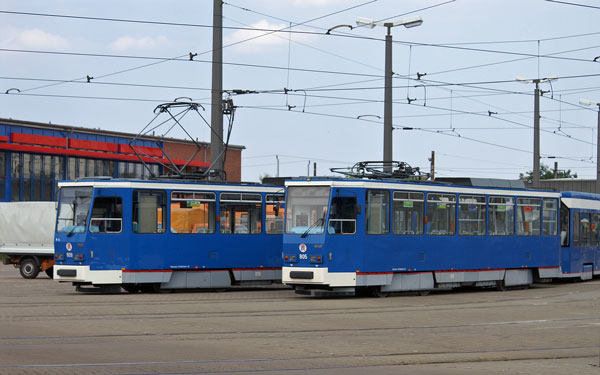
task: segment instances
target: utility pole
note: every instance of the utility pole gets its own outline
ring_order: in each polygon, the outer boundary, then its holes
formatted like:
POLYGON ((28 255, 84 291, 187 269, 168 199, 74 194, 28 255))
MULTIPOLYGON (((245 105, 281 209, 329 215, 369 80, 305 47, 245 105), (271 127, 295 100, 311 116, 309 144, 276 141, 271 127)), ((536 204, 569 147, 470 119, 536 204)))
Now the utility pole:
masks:
POLYGON ((222 0, 213 0, 213 35, 212 58, 212 78, 211 101, 211 148, 210 152, 211 158, 211 168, 218 170, 224 170, 223 159, 224 155, 222 155, 224 149, 223 142, 223 124, 222 101, 222 29, 222 0))
POLYGON ((536 79, 532 81, 535 83, 534 116, 534 157, 533 164, 534 168, 533 179, 533 188, 540 188, 540 111, 539 104, 540 96, 540 92, 539 87, 540 79, 536 79))
POLYGON ((556 77, 537 79, 529 79, 517 77, 516 80, 526 83, 535 83, 534 102, 534 130, 533 161, 533 188, 540 188, 540 102, 539 104, 541 91, 538 84, 548 82, 549 82, 551 86, 551 81, 556 80, 556 77))
POLYGON ((430 164, 430 178, 433 182, 435 179, 435 151, 432 151, 431 153, 431 157, 429 158, 430 164))
MULTIPOLYGON (((375 22, 375 20, 359 17, 356 22, 358 26, 367 26, 372 28, 376 26, 383 26, 387 28, 387 34, 385 40, 385 61, 384 94, 384 113, 383 170, 391 173, 393 168, 392 161, 393 157, 392 140, 392 78, 393 74, 392 67, 392 42, 391 27, 402 26, 409 28, 420 26, 423 22, 422 17, 418 17, 392 22, 375 22)), ((329 29, 328 33, 332 30, 343 25, 339 25, 329 29)))
POLYGON ((393 148, 392 143, 392 133, 393 129, 392 124, 392 77, 393 73, 392 68, 392 41, 391 28, 394 23, 387 23, 383 25, 387 27, 387 34, 385 38, 385 63, 384 96, 384 131, 383 136, 384 140, 383 145, 383 151, 384 171, 392 173, 393 148))
POLYGON ((279 156, 277 155, 275 155, 276 159, 277 167, 276 173, 276 177, 279 177, 280 175, 280 171, 279 167, 280 165, 279 160, 279 156))
POLYGON ((553 175, 554 179, 558 179, 558 162, 555 162, 554 165, 554 173, 553 175))
POLYGON ((596 105, 598 108, 597 132, 597 153, 596 158, 597 156, 596 162, 597 166, 596 177, 595 192, 600 194, 600 102, 593 102, 584 99, 580 99, 579 103, 587 106, 596 105))
POLYGON ((314 162, 313 165, 313 176, 315 176, 316 178, 317 174, 317 162, 314 162))

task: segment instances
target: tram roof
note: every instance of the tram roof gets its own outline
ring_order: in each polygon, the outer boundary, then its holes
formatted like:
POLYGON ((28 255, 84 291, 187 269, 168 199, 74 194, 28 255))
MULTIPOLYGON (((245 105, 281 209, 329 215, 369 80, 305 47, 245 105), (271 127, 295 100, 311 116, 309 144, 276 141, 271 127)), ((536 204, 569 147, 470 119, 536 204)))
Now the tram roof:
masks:
POLYGON ((256 192, 283 192, 283 186, 255 184, 247 183, 234 183, 212 182, 207 181, 203 182, 197 182, 173 180, 145 180, 123 179, 95 179, 91 178, 72 181, 59 181, 59 187, 77 187, 86 186, 96 188, 134 188, 138 189, 157 188, 173 190, 200 190, 233 191, 256 192))
POLYGON ((320 178, 310 178, 287 180, 285 184, 286 187, 299 186, 319 186, 357 188, 385 188, 398 190, 423 191, 428 192, 451 193, 479 194, 498 195, 519 195, 531 197, 550 197, 557 198, 561 196, 561 192, 503 187, 477 186, 463 186, 440 183, 419 181, 397 180, 377 180, 343 179, 320 178))

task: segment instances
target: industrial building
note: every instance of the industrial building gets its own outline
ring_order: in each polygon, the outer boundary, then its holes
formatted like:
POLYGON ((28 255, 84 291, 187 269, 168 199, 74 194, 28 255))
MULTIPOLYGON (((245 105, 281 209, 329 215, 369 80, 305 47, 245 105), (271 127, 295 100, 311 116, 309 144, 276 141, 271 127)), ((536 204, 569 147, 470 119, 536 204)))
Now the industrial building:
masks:
MULTIPOLYGON (((107 176, 115 178, 127 178, 148 179, 151 175, 150 170, 156 175, 169 174, 169 170, 164 166, 172 163, 190 173, 205 171, 210 165, 210 143, 179 139, 150 136, 139 136, 134 134, 86 128, 0 118, 0 202, 17 201, 55 201, 58 180, 70 180, 94 176, 107 176)), ((241 154, 243 146, 229 145, 226 157, 225 171, 228 181, 241 181, 241 154)))

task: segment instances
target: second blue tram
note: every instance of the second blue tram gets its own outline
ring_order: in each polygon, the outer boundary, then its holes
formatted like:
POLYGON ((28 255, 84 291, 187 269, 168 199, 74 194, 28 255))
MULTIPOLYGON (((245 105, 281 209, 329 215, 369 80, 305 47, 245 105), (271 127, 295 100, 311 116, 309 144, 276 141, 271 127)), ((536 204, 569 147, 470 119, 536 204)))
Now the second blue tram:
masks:
POLYGON ((286 182, 286 222, 283 240, 282 283, 294 286, 297 292, 303 294, 326 294, 331 292, 351 295, 362 288, 380 294, 398 291, 418 291, 424 293, 437 288, 453 288, 468 285, 503 288, 566 277, 588 278, 600 273, 599 245, 600 195, 518 189, 469 187, 405 181, 342 179, 306 179, 286 182))
POLYGON ((224 288, 237 285, 281 282, 281 249, 284 208, 284 187, 278 186, 178 182, 166 181, 98 180, 59 182, 60 191, 55 236, 55 257, 54 278, 59 281, 73 283, 80 290, 87 285, 101 288, 106 291, 119 291, 121 287, 130 292, 190 288, 224 288))

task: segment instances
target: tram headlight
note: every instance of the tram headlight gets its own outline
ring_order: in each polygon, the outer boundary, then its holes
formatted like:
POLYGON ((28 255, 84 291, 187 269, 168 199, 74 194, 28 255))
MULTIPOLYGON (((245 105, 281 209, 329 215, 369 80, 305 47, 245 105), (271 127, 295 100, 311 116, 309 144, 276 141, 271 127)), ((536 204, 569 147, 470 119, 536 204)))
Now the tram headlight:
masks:
POLYGON ((323 257, 320 255, 312 255, 314 256, 310 256, 310 263, 319 263, 317 264, 323 263, 323 257))
POLYGON ((297 258, 296 255, 284 255, 284 261, 289 263, 293 263, 297 262, 297 258))

